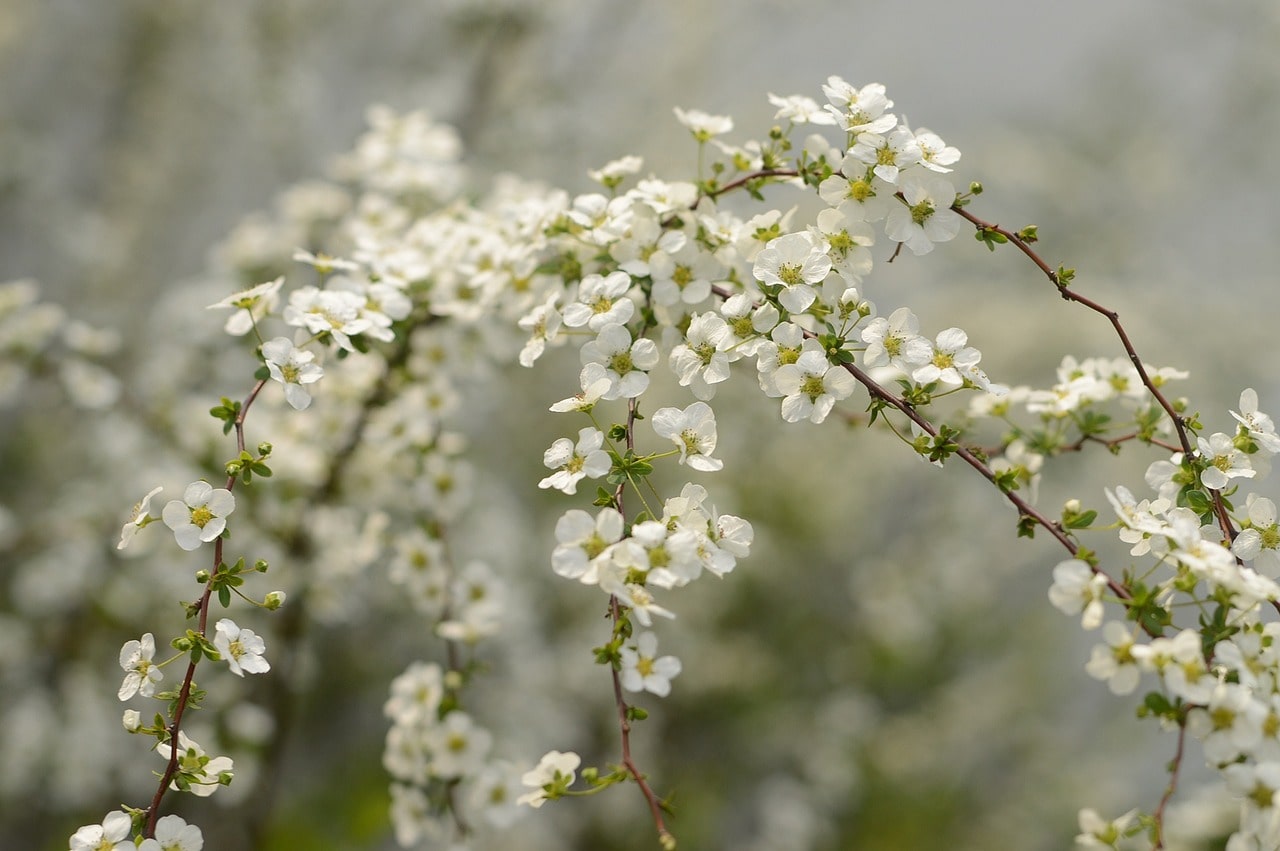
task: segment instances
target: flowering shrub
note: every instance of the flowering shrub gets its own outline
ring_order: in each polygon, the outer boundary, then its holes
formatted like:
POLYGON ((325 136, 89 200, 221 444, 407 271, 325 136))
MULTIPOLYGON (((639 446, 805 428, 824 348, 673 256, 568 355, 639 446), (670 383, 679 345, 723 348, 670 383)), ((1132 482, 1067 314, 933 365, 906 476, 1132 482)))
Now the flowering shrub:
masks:
MULTIPOLYGON (((375 653, 353 629, 349 651, 308 647, 306 622, 348 626, 400 605, 428 626, 393 650, 427 654, 390 681, 382 764, 390 783, 390 821, 401 846, 468 847, 614 785, 634 786, 649 846, 677 848, 672 795, 682 767, 646 765, 644 737, 695 672, 677 626, 733 584, 763 542, 753 518, 725 511, 716 476, 760 462, 774 436, 738 455, 721 446, 721 433, 756 387, 788 428, 871 426, 922 459, 984 488, 1016 509, 1016 535, 1051 539, 1061 550, 1048 599, 1099 637, 1085 671, 1136 707, 1177 742, 1164 796, 1112 819, 1079 802, 1079 843, 1167 848, 1167 812, 1186 761, 1201 755, 1239 805, 1228 849, 1280 848, 1280 658, 1272 649, 1280 601, 1280 527, 1272 500, 1241 488, 1263 478, 1280 439, 1253 390, 1243 389, 1237 411, 1201 414, 1167 387, 1188 374, 1146 364, 1114 311, 1075 288, 1075 270, 1045 261, 1034 225, 1008 230, 974 213, 983 186, 951 182, 960 153, 936 134, 901 122, 882 85, 853 86, 833 75, 816 99, 770 96, 778 123, 759 138, 731 145, 731 118, 676 109, 696 148, 697 173, 680 180, 646 176, 640 159, 626 156, 589 173, 599 190, 576 195, 504 177, 470 200, 455 135, 423 114, 371 110, 369 131, 335 169, 340 186, 316 187, 240 267, 243 289, 201 299, 221 316, 223 337, 192 331, 150 366, 138 396, 93 360, 111 354, 111 337, 61 320, 22 282, 2 290, 0 316, 29 335, 5 352, 12 384, 48 361, 81 406, 113 412, 101 421, 120 459, 147 468, 146 495, 126 517, 115 546, 124 554, 118 586, 90 596, 110 618, 148 606, 148 632, 127 639, 118 653, 125 731, 154 741, 155 787, 70 836, 70 848, 202 848, 201 808, 167 815, 178 797, 234 794, 244 758, 264 799, 246 821, 257 838, 277 787, 292 676, 375 653), (1008 386, 988 376, 979 350, 960 327, 923 331, 916 313, 876 287, 874 261, 901 262, 935 252, 967 230, 991 250, 1018 251, 1056 294, 1111 324, 1120 357, 1065 358, 1049 387, 1008 386), (576 715, 558 693, 567 674, 535 646, 531 610, 591 612, 569 644, 601 666, 617 751, 594 761, 577 740, 605 718, 576 715), (500 485, 484 482, 472 460, 526 425, 529 414, 491 397, 498 376, 517 369, 552 370, 560 398, 533 400, 563 423, 541 465, 506 459, 500 485), (1135 443, 1154 453, 1142 484, 1108 481, 1105 506, 1036 507, 1048 459, 1095 449, 1118 453, 1135 443), (504 560, 553 535, 541 560, 562 587, 547 601, 504 560), (544 535, 522 524, 521 501, 539 488, 561 492, 557 518, 544 535), (513 748, 504 725, 535 728, 544 756, 533 759, 513 748), (233 693, 262 679, 264 711, 235 715, 233 693), (1095 528, 1115 529, 1132 559, 1104 558, 1095 528), (198 378, 232 394, 193 404, 185 394, 198 378), (164 563, 154 582, 128 575, 136 560, 164 563), (173 575, 189 570, 199 584, 196 598, 173 575)), ((791 827, 793 847, 811 847, 832 837, 791 827)), ((763 824, 756 847, 787 847, 763 824)), ((833 705, 824 718, 857 715, 856 706, 833 705)), ((767 570, 801 570, 773 553, 767 570)), ((146 778, 133 760, 113 770, 146 778)))

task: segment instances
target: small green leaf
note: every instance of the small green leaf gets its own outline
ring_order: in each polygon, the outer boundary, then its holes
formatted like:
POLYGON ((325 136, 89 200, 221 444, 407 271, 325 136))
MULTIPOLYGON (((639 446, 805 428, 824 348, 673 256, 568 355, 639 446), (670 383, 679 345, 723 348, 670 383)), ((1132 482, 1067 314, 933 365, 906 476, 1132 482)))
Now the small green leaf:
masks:
POLYGON ((1088 528, 1097 517, 1097 510, 1088 510, 1072 517, 1066 520, 1064 524, 1067 528, 1076 529, 1088 528))

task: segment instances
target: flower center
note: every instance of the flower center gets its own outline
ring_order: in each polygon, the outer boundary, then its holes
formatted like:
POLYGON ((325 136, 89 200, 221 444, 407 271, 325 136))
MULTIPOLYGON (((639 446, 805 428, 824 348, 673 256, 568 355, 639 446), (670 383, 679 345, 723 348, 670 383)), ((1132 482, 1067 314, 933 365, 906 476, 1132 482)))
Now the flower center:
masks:
POLYGON ((634 367, 631 355, 629 351, 625 351, 616 354, 611 357, 609 361, 609 368, 619 375, 624 375, 632 371, 634 367))
POLYGON ((932 201, 926 200, 909 207, 913 223, 923 226, 925 222, 935 211, 932 201))
POLYGON ((681 432, 680 437, 686 452, 689 455, 697 455, 701 454, 699 447, 699 438, 695 431, 688 429, 681 432))
POLYGON ((825 393, 825 389, 823 377, 819 375, 807 375, 801 383, 800 392, 808 396, 811 400, 815 400, 825 393))
POLYGON ((778 276, 781 281, 788 286, 793 286, 804 283, 802 272, 802 266, 799 264, 781 264, 778 271, 778 276))

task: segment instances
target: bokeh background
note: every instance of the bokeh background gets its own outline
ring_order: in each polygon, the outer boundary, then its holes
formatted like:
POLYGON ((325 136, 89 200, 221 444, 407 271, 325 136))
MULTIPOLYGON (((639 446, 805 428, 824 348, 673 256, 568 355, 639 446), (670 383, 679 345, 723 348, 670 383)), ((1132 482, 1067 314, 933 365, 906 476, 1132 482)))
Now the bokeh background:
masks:
MULTIPOLYGON (((444 2, 291 0, 263 3, 0 0, 0 280, 32 278, 66 315, 120 335, 95 350, 127 390, 116 410, 85 415, 52 370, 20 383, 7 367, 0 431, 0 848, 52 848, 120 802, 143 803, 153 765, 119 726, 117 648, 142 631, 180 628, 176 599, 192 595, 188 565, 116 557, 114 536, 132 501, 162 481, 169 497, 202 468, 199 441, 182 439, 181 418, 201 407, 145 392, 191 367, 188 389, 207 401, 241 391, 211 371, 154 359, 179 336, 210 357, 231 347, 203 305, 230 291, 227 260, 280 249, 256 242, 288 186, 320 177, 361 132, 368 103, 424 109, 459 128, 476 188, 500 170, 587 192, 586 170, 627 152, 644 156, 647 170, 674 178, 692 172, 694 148, 671 114, 673 104, 734 115, 737 138, 761 137, 772 120, 765 93, 820 95, 827 74, 886 84, 900 114, 963 150, 958 179, 984 181, 975 213, 1008 226, 1038 223, 1048 259, 1078 268, 1080 289, 1119 310, 1146 361, 1194 368, 1183 390, 1219 429, 1244 386, 1257 387, 1265 410, 1280 398, 1274 338, 1280 72, 1280 11, 1268 0, 1231 2, 817 2, 444 2)), ((1153 806, 1173 744, 1081 672, 1090 642, 1044 598, 1056 553, 1046 541, 1014 541, 1012 512, 962 469, 932 470, 874 431, 782 429, 775 407, 747 388, 725 395, 720 453, 739 474, 715 482, 718 506, 753 520, 757 548, 731 577, 691 589, 662 645, 683 658, 686 671, 638 734, 644 763, 675 799, 681 847, 738 849, 1063 848, 1071 845, 1077 807, 1153 806)), ((207 710, 244 769, 230 793, 182 806, 213 848, 393 848, 380 761, 386 683, 410 662, 440 651, 412 610, 375 591, 304 610, 276 685, 236 683, 248 704, 207 710)), ((615 751, 608 681, 588 651, 603 638, 595 600, 549 574, 550 528, 568 501, 536 490, 541 451, 565 428, 544 407, 571 392, 550 368, 489 386, 461 423, 478 455, 477 505, 456 539, 509 572, 527 610, 518 632, 496 642, 480 702, 507 752, 530 763, 552 747, 607 761, 615 751)), ((994 380, 1049 386, 1060 354, 1120 355, 1104 322, 1060 302, 1023 259, 961 239, 927 257, 880 265, 867 286, 880 306, 911 304, 926 328, 965 327, 994 380)), ((492 848, 652 848, 640 796, 626 789, 543 808, 492 848)), ((1150 455, 1050 463, 1040 501, 1050 512, 1069 495, 1101 509, 1103 484, 1139 484, 1150 455)), ((1181 849, 1214 847, 1232 810, 1190 776, 1180 797, 1181 849)), ((367 507, 332 515, 358 529, 367 507)), ((6 355, 18 362, 17 330, 7 326, 6 355)), ((369 558, 370 585, 386 556, 369 558)))

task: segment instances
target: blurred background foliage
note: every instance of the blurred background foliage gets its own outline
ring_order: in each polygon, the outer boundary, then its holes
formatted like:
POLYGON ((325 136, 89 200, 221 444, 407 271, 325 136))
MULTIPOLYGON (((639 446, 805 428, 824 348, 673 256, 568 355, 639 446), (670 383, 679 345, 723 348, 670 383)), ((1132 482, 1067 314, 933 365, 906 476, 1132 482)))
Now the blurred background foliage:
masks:
MULTIPOLYGON (((9 385, 0 417, 0 847, 52 849, 118 803, 147 801, 153 765, 119 726, 117 648, 143 631, 177 631, 196 565, 154 551, 121 560, 113 546, 131 502, 162 481, 169 497, 191 477, 216 474, 222 451, 183 424, 248 381, 205 303, 279 273, 270 264, 312 235, 274 232, 265 223, 288 216, 291 184, 318 178, 361 131, 368 103, 423 109, 459 127, 476 191, 502 170, 587 192, 586 170, 627 152, 645 156, 646 169, 675 180, 692 174, 695 148, 670 114, 673 104, 735 116, 735 138, 762 137, 772 118, 764 93, 819 95, 826 75, 886 83, 900 113, 964 150, 958 183, 981 179, 989 190, 973 210, 1006 226, 1038 223, 1048 259, 1079 268, 1081 290, 1118 309, 1147 361, 1195 369, 1181 388, 1218 428, 1245 385, 1275 410, 1276 211, 1280 14, 1269 0, 1214 5, 1156 0, 1062 3, 836 2, 527 2, 278 0, 271 2, 1 0, 0 30, 0 279, 34 278, 67 315, 121 335, 97 359, 125 381, 120 405, 87 417, 49 375, 9 385)), ((878 430, 784 428, 747 378, 717 398, 726 475, 708 483, 719 508, 752 520, 757 545, 730 577, 688 588, 661 640, 685 671, 637 734, 640 762, 674 802, 680 847, 739 849, 1063 848, 1071 844, 1077 807, 1152 806, 1173 744, 1081 672, 1091 640, 1046 603, 1050 569, 1062 556, 1044 541, 1015 541, 1013 513, 965 470, 928 468, 878 430)), ((377 581, 386 556, 373 529, 367 582, 256 622, 281 655, 269 679, 213 683, 204 721, 240 767, 231 793, 179 804, 213 848, 392 848, 381 759, 386 683, 411 661, 441 653, 424 622, 377 581)), ((477 469, 475 505, 451 535, 457 549, 491 559, 521 602, 521 620, 483 650, 494 672, 477 683, 476 709, 511 757, 531 764, 545 749, 572 749, 601 764, 617 754, 608 676, 589 657, 606 632, 596 596, 550 575, 553 520, 573 501, 535 489, 541 451, 567 428, 545 406, 574 391, 564 358, 529 374, 489 376, 453 427, 467 434, 477 469)), ((1121 352, 1101 320, 1065 306, 1022 258, 961 239, 924 260, 878 254, 868 293, 882 309, 911 304, 927 329, 964 326, 994 380, 1048 386, 1061 353, 1114 356, 1121 352)), ((488 848, 653 848, 640 795, 623 789, 543 808, 488 848)), ((1088 456, 1048 465, 1039 503, 1050 513, 1069 495, 1101 509, 1103 484, 1139 485, 1149 457, 1132 450, 1119 460, 1088 456)), ((1232 808, 1196 788, 1193 771, 1182 795, 1183 849, 1214 847, 1232 808)), ((270 587, 287 587, 335 551, 288 545, 289 517, 259 544, 274 563, 270 587)), ((377 506, 308 505, 357 531, 377 506)))

